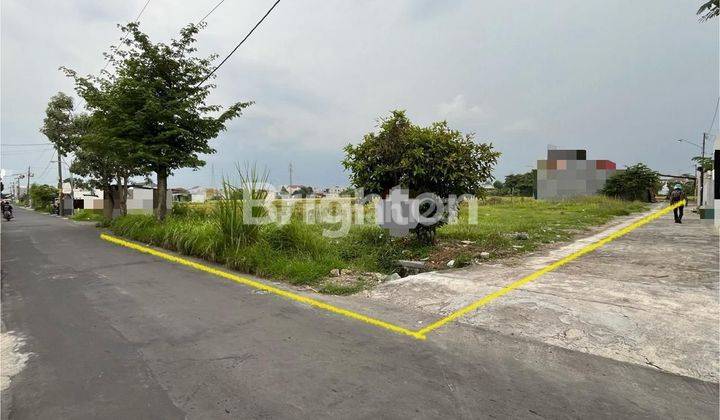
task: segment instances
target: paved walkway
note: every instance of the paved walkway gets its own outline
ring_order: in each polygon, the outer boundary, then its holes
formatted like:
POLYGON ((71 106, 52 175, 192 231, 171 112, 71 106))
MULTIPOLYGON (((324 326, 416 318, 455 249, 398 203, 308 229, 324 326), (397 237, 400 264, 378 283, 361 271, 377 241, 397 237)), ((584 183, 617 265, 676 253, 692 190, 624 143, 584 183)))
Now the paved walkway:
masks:
MULTIPOLYGON (((502 297, 459 321, 507 336, 522 337, 557 346, 714 382, 718 382, 719 334, 720 317, 718 300, 719 262, 718 235, 710 222, 699 220, 696 214, 688 213, 682 225, 674 224, 671 213, 601 248, 502 297)), ((418 310, 439 317, 464 306, 540 268, 629 223, 639 216, 631 216, 617 220, 607 230, 564 247, 503 263, 490 263, 459 270, 425 273, 384 284, 369 294, 372 299, 418 310)), ((442 334, 447 326, 436 332, 442 334)))

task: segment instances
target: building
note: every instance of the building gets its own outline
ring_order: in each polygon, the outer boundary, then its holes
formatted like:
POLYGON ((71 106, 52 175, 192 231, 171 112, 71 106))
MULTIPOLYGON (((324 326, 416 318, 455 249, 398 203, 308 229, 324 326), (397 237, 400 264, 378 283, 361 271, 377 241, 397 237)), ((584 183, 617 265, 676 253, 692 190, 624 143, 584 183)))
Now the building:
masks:
POLYGON ((322 190, 322 193, 324 193, 325 197, 334 198, 336 198, 340 196, 340 195, 344 190, 345 189, 339 186, 332 186, 322 190))
POLYGON ((537 199, 552 199, 597 194, 603 187, 607 179, 617 171, 615 162, 607 160, 586 160, 586 150, 548 150, 547 160, 537 160, 537 199))

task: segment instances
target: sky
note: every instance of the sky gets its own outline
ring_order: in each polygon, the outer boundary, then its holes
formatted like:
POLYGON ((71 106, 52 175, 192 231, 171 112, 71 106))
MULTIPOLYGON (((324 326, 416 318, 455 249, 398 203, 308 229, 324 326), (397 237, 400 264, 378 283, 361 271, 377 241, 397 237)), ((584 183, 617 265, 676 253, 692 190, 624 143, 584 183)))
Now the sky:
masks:
MULTIPOLYGON (((208 186, 224 175, 232 177, 237 163, 253 162, 269 170, 271 183, 288 184, 288 164, 293 162, 293 182, 315 186, 348 185, 348 178, 341 165, 344 145, 358 142, 394 109, 405 109, 412 121, 423 125, 446 119, 452 128, 475 133, 477 141, 492 143, 502 154, 493 174, 497 177, 528 171, 545 155, 548 147, 588 149, 588 159, 609 159, 621 166, 643 162, 662 173, 680 174, 692 171, 691 157, 700 154, 696 146, 675 141, 681 138, 697 144, 710 127, 718 96, 718 20, 700 24, 695 13, 700 1, 652 0, 619 0, 487 1, 375 0, 282 1, 250 39, 219 70, 211 102, 227 106, 237 101, 255 101, 211 143, 218 153, 205 157, 205 168, 177 170, 169 186, 208 186)), ((102 53, 122 37, 116 25, 133 20, 147 0, 64 1, 38 0, 3 0, 0 4, 0 165, 9 173, 31 169, 35 182, 56 183, 57 169, 45 137, 39 131, 48 99, 59 90, 74 95, 73 84, 57 68, 64 65, 83 74, 97 74, 105 64, 102 53)), ((270 0, 226 0, 207 20, 207 26, 198 36, 198 55, 227 54, 274 2, 270 0)), ((141 28, 155 41, 169 42, 186 23, 199 21, 219 0, 151 0, 140 19, 141 28)))

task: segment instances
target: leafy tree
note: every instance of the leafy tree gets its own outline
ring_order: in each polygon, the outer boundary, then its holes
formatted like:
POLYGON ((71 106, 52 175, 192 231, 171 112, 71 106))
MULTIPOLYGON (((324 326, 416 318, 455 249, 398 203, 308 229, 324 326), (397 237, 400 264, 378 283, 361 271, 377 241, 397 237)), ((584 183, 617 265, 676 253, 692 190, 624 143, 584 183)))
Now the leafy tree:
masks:
POLYGON ((537 178, 536 170, 532 170, 523 174, 511 174, 505 177, 504 190, 511 195, 528 197, 532 197, 536 188, 537 178))
POLYGON ((639 163, 624 170, 618 171, 611 176, 607 181, 601 193, 608 196, 629 200, 635 200, 648 201, 651 193, 657 192, 661 184, 659 174, 648 167, 645 164, 639 163))
POLYGON ((698 167, 702 167, 703 171, 705 172, 713 170, 714 163, 713 158, 709 157, 696 156, 691 159, 691 160, 697 163, 698 167))
POLYGON ((495 190, 496 194, 500 195, 502 194, 504 189, 504 185, 502 181, 498 180, 495 180, 492 185, 493 185, 493 189, 495 190))
POLYGON ((58 182, 57 192, 60 205, 62 205, 62 158, 66 156, 75 149, 77 138, 75 128, 73 121, 73 111, 74 107, 72 98, 62 92, 59 92, 50 98, 45 112, 46 116, 43 121, 43 125, 40 130, 56 148, 57 152, 59 177, 58 182))
POLYGON ((58 197, 58 189, 49 185, 33 183, 30 188, 29 195, 30 195, 32 204, 34 209, 49 211, 51 205, 54 198, 58 197))
MULTIPOLYGON (((483 195, 482 183, 492 178, 491 172, 500 154, 493 150, 491 143, 474 143, 472 134, 464 134, 450 128, 445 121, 434 123, 427 127, 422 127, 412 124, 403 111, 394 110, 389 118, 381 119, 379 133, 372 132, 365 135, 361 143, 344 147, 346 156, 343 162, 345 169, 350 171, 350 180, 354 186, 363 188, 366 192, 386 196, 392 187, 401 186, 409 190, 412 198, 424 193, 433 193, 444 199, 452 195, 472 194, 483 195)), ((436 226, 419 226, 413 231, 419 239, 425 242, 433 242, 436 226)))
POLYGON ((132 158, 140 172, 147 169, 154 171, 157 176, 158 197, 156 211, 157 219, 164 219, 166 212, 167 178, 174 170, 187 167, 197 168, 206 164, 198 155, 215 153, 207 142, 224 130, 226 122, 240 115, 243 108, 249 106, 252 102, 237 102, 221 113, 221 106, 207 104, 206 99, 216 85, 203 82, 211 72, 215 55, 205 58, 194 57, 196 37, 201 26, 190 24, 180 31, 180 36, 169 43, 154 43, 141 31, 137 23, 131 23, 121 28, 125 35, 124 48, 113 47, 109 57, 115 68, 115 74, 104 73, 101 77, 78 77, 74 71, 66 69, 66 73, 75 79, 78 91, 86 99, 89 107, 99 112, 104 122, 107 137, 125 144, 125 150, 133 150, 132 158))
POLYGON ((720 0, 709 0, 703 2, 698 10, 696 14, 700 16, 700 21, 704 22, 709 20, 720 15, 720 0))
POLYGON ((348 187, 341 191, 339 194, 340 197, 355 197, 355 189, 351 187, 348 187))
MULTIPOLYGON (((68 177, 63 180, 63 183, 67 183, 71 184, 74 188, 79 189, 88 190, 92 188, 91 182, 79 177, 68 177)), ((72 170, 72 166, 71 164, 71 168, 72 170)))

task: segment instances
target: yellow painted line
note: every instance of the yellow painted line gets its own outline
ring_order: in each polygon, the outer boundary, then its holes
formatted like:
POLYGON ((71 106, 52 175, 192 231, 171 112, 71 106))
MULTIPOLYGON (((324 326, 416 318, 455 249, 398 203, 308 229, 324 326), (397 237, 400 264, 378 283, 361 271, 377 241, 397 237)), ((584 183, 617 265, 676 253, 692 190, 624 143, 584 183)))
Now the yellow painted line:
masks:
POLYGON ((421 340, 425 340, 427 334, 455 320, 532 281, 549 272, 553 271, 574 260, 597 249, 670 212, 675 208, 685 204, 684 201, 655 212, 567 256, 480 299, 417 331, 410 330, 393 324, 352 311, 331 305, 325 302, 304 296, 276 287, 240 276, 199 263, 113 236, 105 234, 100 235, 101 239, 183 265, 257 289, 262 290, 295 301, 369 324, 396 333, 412 337, 421 340))
POLYGON ((360 314, 356 312, 334 306, 322 301, 314 299, 243 277, 180 257, 163 252, 106 234, 101 234, 100 237, 104 240, 176 263, 186 266, 254 288, 320 309, 366 323, 392 332, 409 336, 424 341, 425 336, 416 332, 384 321, 360 314))
POLYGON ((480 299, 417 331, 418 334, 424 336, 428 333, 471 312, 516 289, 532 281, 549 272, 553 271, 574 260, 599 248, 608 243, 621 237, 646 224, 670 212, 675 208, 685 204, 685 200, 673 205, 665 208, 651 214, 626 227, 615 232, 583 248, 578 251, 563 258, 533 273, 514 282, 503 288, 480 299))

